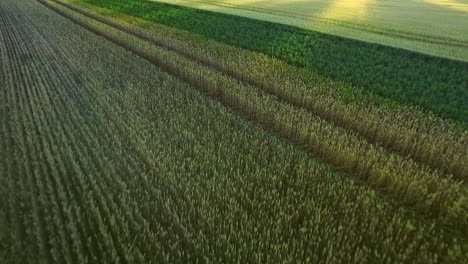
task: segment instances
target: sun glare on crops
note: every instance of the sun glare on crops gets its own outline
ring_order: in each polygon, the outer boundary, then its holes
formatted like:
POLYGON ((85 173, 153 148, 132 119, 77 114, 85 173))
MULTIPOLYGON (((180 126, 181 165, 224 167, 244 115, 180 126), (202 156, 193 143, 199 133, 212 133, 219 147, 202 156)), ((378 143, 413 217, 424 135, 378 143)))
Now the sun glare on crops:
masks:
POLYGON ((332 19, 338 19, 365 18, 368 12, 368 5, 375 0, 337 0, 332 2, 328 8, 320 14, 320 17, 332 19))

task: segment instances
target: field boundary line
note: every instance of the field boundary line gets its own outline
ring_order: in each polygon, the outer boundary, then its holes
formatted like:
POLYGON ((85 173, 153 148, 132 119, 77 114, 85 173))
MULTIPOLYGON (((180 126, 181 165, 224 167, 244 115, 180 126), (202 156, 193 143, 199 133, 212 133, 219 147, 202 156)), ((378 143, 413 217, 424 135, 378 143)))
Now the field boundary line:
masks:
MULTIPOLYGON (((385 194, 389 194, 402 205, 409 203, 415 205, 422 202, 421 208, 409 206, 414 209, 424 211, 440 221, 459 231, 466 232, 466 208, 458 208, 458 204, 466 199, 465 190, 460 184, 449 179, 441 178, 433 191, 427 193, 420 190, 434 184, 438 175, 424 167, 421 167, 412 161, 395 155, 389 155, 389 162, 378 165, 366 163, 360 164, 357 158, 353 164, 343 160, 348 152, 359 143, 359 149, 367 157, 372 154, 384 159, 389 154, 385 149, 368 144, 348 131, 334 126, 326 121, 318 119, 304 120, 305 124, 301 124, 301 120, 296 119, 283 123, 282 116, 272 120, 269 108, 264 109, 256 103, 261 98, 270 96, 259 90, 251 92, 246 88, 243 94, 242 89, 242 84, 222 74, 213 82, 226 81, 231 88, 226 92, 222 89, 210 86, 211 81, 202 77, 204 73, 216 72, 211 69, 176 54, 175 58, 179 57, 182 63, 200 65, 200 70, 187 74, 183 74, 172 64, 167 65, 165 55, 152 55, 129 45, 126 41, 113 36, 105 31, 97 29, 83 21, 66 12, 67 8, 60 9, 59 5, 55 6, 42 0, 38 0, 41 4, 82 27, 130 51, 134 54, 170 74, 191 85, 201 93, 209 97, 254 123, 278 137, 284 139, 317 158, 326 164, 351 176, 358 174, 357 178, 365 178, 366 183, 377 189, 382 186, 382 182, 378 183, 382 179, 386 181, 390 180, 390 170, 402 171, 403 167, 391 167, 400 159, 404 161, 405 167, 416 174, 410 185, 391 184, 383 188, 385 194), (343 140, 351 140, 343 146, 343 153, 337 157, 331 156, 333 152, 339 153, 335 141, 331 142, 320 143, 324 138, 324 134, 332 136, 344 132, 343 140), (253 101, 242 101, 236 90, 239 88, 243 96, 254 96, 253 101), (441 198, 433 201, 434 194, 441 198), (307 132, 301 133, 299 129, 305 128, 307 132), (312 126, 306 129, 306 125, 312 126)), ((301 110, 271 97, 272 103, 276 102, 292 114, 300 114, 301 110)), ((171 51, 159 48, 163 52, 171 55, 171 51)), ((122 36, 127 34, 122 32, 122 36)))
MULTIPOLYGON (((372 33, 385 36, 393 37, 432 44, 439 44, 447 46, 468 48, 468 42, 466 41, 450 38, 445 38, 403 31, 392 29, 388 29, 380 30, 376 28, 367 27, 353 23, 346 23, 333 19, 328 18, 312 17, 314 16, 309 17, 287 11, 281 12, 275 10, 264 8, 249 6, 243 7, 239 5, 220 3, 214 3, 210 1, 184 0, 180 0, 186 2, 199 3, 204 4, 232 9, 243 10, 259 13, 268 14, 282 17, 286 17, 306 21, 315 21, 327 24, 331 24, 360 31, 372 33)), ((256 18, 246 17, 245 18, 256 20, 263 22, 276 23, 286 25, 305 31, 319 31, 284 23, 267 21, 256 18)), ((219 13, 223 15, 230 15, 225 13, 208 10, 200 9, 193 7, 189 7, 171 3, 155 1, 156 2, 183 7, 196 9, 201 11, 219 13)), ((320 33, 334 35, 330 33, 322 32, 320 33)), ((348 37, 339 36, 339 37, 352 39, 348 37)), ((359 41, 368 42, 363 40, 357 40, 359 41)))
POLYGON ((445 168, 438 166, 432 162, 423 160, 413 155, 408 156, 405 152, 385 142, 380 141, 360 132, 353 128, 348 121, 336 120, 330 117, 325 113, 319 113, 321 112, 312 108, 314 107, 308 107, 289 99, 285 95, 264 87, 266 85, 251 80, 248 78, 244 78, 232 70, 225 69, 224 67, 213 62, 208 61, 198 56, 190 54, 181 49, 171 46, 146 35, 143 33, 134 31, 126 27, 108 20, 98 15, 92 14, 66 3, 56 0, 49 0, 65 7, 87 17, 145 41, 147 41, 155 45, 185 57, 195 62, 212 69, 232 78, 237 80, 242 83, 250 85, 259 89, 267 94, 275 97, 281 101, 294 106, 295 107, 306 111, 343 129, 354 132, 368 143, 384 148, 387 152, 395 154, 405 159, 409 159, 417 163, 432 169, 445 175, 452 175, 456 178, 465 181, 463 177, 452 173, 445 168))

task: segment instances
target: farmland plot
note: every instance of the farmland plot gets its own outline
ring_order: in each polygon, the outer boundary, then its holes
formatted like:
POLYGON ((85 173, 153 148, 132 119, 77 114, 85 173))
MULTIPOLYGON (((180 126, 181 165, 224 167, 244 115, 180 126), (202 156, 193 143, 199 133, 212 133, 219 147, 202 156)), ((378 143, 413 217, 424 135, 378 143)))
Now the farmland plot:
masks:
MULTIPOLYGON (((466 219, 467 209, 464 202, 466 198, 466 189, 463 182, 453 179, 454 176, 464 181, 464 173, 456 174, 450 170, 446 172, 445 166, 449 164, 460 163, 455 168, 464 170, 467 163, 466 146, 467 136, 466 131, 460 131, 444 121, 419 113, 415 110, 408 112, 394 112, 390 109, 377 108, 373 111, 389 111, 390 115, 396 118, 405 118, 398 130, 416 129, 423 133, 424 129, 428 129, 426 148, 434 149, 433 142, 442 140, 442 144, 449 142, 450 148, 447 153, 448 160, 438 166, 426 167, 430 162, 423 164, 414 161, 412 157, 403 156, 383 147, 381 142, 368 142, 376 139, 355 134, 355 129, 347 130, 333 119, 333 112, 326 114, 312 108, 312 112, 318 116, 311 115, 307 108, 288 99, 288 94, 281 96, 260 85, 256 86, 241 82, 236 73, 236 67, 224 70, 208 63, 206 57, 196 57, 204 53, 184 54, 175 46, 164 46, 148 36, 103 19, 56 1, 52 1, 47 6, 86 28, 131 51, 139 56, 173 74, 214 98, 235 109, 278 134, 298 144, 305 149, 347 172, 353 173, 377 186, 385 186, 387 191, 406 203, 423 204, 425 209, 429 209, 433 215, 453 225, 458 222, 461 229, 465 229, 464 219, 466 219), (413 119, 415 123, 407 127, 408 118, 413 119), (436 131, 448 131, 440 134, 436 131)), ((384 143, 384 147, 405 140, 404 135, 393 142, 384 143)), ((414 137, 410 136, 412 142, 408 147, 417 146, 423 142, 415 143, 414 137)), ((438 152, 430 151, 424 155, 435 156, 438 152)))
MULTIPOLYGON (((63 0, 76 6, 101 10, 108 13, 126 15, 198 34, 200 38, 207 38, 230 45, 259 52, 315 73, 322 77, 345 83, 363 91, 389 99, 399 104, 415 106, 444 118, 448 118, 461 122, 467 128, 468 120, 468 68, 467 63, 408 51, 340 37, 295 27, 202 10, 167 4, 149 0, 116 0, 112 1, 100 0, 63 0)), ((443 44, 438 43, 438 48, 443 44)))
POLYGON ((346 37, 402 48, 433 55, 468 61, 468 2, 461 0, 413 0, 409 1, 389 0, 300 0, 296 1, 276 0, 157 0, 157 1, 236 15, 286 24, 346 37))
MULTIPOLYGON (((167 30, 167 43, 155 43, 152 31, 130 26, 124 21, 72 10, 53 1, 7 0, 0 2, 1 108, 0 167, 1 196, 7 199, 1 205, 4 212, 0 256, 8 263, 242 263, 315 262, 342 263, 415 263, 463 263, 466 259, 466 188, 463 182, 465 132, 444 121, 410 109, 424 126, 420 129, 430 141, 454 146, 447 162, 454 164, 452 168, 430 167, 427 160, 435 156, 429 151, 422 157, 411 159, 399 154, 398 146, 389 151, 379 141, 354 130, 351 125, 344 125, 320 111, 289 103, 291 90, 281 98, 261 85, 266 79, 258 78, 258 74, 243 77, 241 67, 218 60, 219 66, 213 63, 218 57, 195 46, 190 38, 167 30), (370 156, 372 152, 381 159, 374 168, 357 155, 370 156), (409 183, 411 195, 396 192, 405 183, 409 183), (355 180, 356 168, 365 178, 363 183, 355 180), (413 181, 399 167, 415 173, 413 181), (193 53, 184 52, 184 43, 193 48, 193 53), (399 173, 385 174, 385 170, 400 169, 399 173), (344 160, 354 160, 353 166, 344 164, 344 160), (340 158, 338 149, 348 149, 340 158), (388 160, 397 161, 385 167, 388 160)), ((227 49, 223 56, 250 55, 227 49)), ((263 57, 266 66, 276 62, 263 57)), ((410 158, 417 154, 408 150, 410 158)))

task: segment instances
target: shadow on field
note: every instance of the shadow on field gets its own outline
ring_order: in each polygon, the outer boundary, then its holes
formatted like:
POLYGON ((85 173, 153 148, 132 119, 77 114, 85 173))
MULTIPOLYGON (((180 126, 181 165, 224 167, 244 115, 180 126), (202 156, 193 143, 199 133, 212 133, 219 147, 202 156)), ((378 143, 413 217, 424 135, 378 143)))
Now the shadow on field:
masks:
POLYGON ((228 44, 260 52, 304 68, 328 78, 350 84, 368 92, 389 98, 402 104, 414 105, 444 117, 467 123, 468 119, 468 63, 430 56, 395 48, 343 38, 290 26, 189 8, 145 0, 130 1, 126 0, 84 0, 87 2, 102 7, 195 33, 228 44))

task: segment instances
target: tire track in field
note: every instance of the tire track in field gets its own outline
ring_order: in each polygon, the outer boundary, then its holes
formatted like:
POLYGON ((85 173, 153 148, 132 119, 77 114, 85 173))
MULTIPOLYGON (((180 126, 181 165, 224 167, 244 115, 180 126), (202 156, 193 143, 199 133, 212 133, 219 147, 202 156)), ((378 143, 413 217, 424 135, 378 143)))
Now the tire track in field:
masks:
MULTIPOLYGON (((450 211, 459 209, 453 209, 453 202, 463 198, 465 196, 454 196, 463 193, 462 187, 455 183, 448 181, 436 179, 438 183, 434 186, 435 176, 424 170, 422 172, 419 167, 410 162, 403 167, 400 166, 399 170, 410 170, 415 172, 415 179, 404 179, 414 181, 412 184, 408 184, 404 186, 406 188, 397 187, 393 185, 386 186, 390 192, 406 202, 414 203, 414 199, 422 199, 421 202, 425 199, 426 195, 432 195, 426 191, 417 191, 422 188, 432 188, 436 187, 436 193, 442 192, 438 199, 442 199, 435 203, 431 203, 428 207, 424 206, 429 214, 429 208, 437 215, 441 214, 445 216, 451 215, 451 217, 455 217, 455 222, 463 221, 463 208, 457 213, 447 213, 450 211), (424 185, 419 185, 420 181, 424 185), (419 183, 415 182, 417 178, 419 183), (447 201, 445 197, 449 197, 447 201)), ((207 84, 212 81, 197 79, 189 75, 192 73, 183 73, 178 70, 171 64, 166 65, 161 59, 153 56, 127 45, 123 40, 118 40, 106 33, 92 27, 80 21, 76 18, 45 2, 41 1, 39 2, 49 7, 58 13, 70 19, 74 22, 107 39, 132 51, 135 54, 145 59, 166 71, 174 74, 182 78, 189 83, 198 87, 206 94, 218 100, 220 95, 222 101, 231 107, 233 102, 240 99, 231 98, 232 94, 224 94, 224 91, 217 90, 211 91, 205 89, 212 89, 207 84)), ((372 167, 369 167, 369 164, 343 164, 333 160, 330 155, 333 149, 337 147, 335 143, 323 146, 319 143, 319 150, 313 149, 312 153, 319 153, 331 163, 343 167, 345 171, 358 172, 358 175, 372 176, 379 181, 383 179, 385 184, 389 183, 390 178, 381 177, 386 174, 393 175, 398 172, 390 172, 387 167, 395 165, 398 161, 398 157, 391 155, 391 163, 387 164, 372 163, 372 167)), ((347 141, 352 142, 358 140, 358 138, 342 129, 338 128, 332 128, 331 124, 321 121, 317 124, 311 123, 313 129, 318 129, 324 133, 319 132, 319 138, 315 135, 311 134, 313 142, 322 142, 325 138, 322 136, 329 134, 332 129, 332 136, 337 133, 346 135, 347 141)), ((284 123, 274 123, 275 130, 280 130, 283 136, 296 142, 302 144, 296 126, 295 120, 284 123)), ((242 102, 240 106, 234 107, 256 120, 265 119, 269 114, 265 112, 258 113, 255 105, 251 105, 253 102, 242 102)), ((385 158, 386 153, 382 150, 369 145, 366 147, 363 141, 359 141, 351 144, 357 144, 367 156, 372 154, 385 158)), ((263 120, 262 124, 268 127, 269 122, 263 120)), ((295 113, 299 110, 296 109, 290 109, 295 113)), ((193 62, 182 62, 191 64, 193 62)), ((345 158, 343 155, 339 160, 345 158)), ((209 69, 199 69, 205 71, 209 69)), ((222 79, 227 77, 221 76, 222 79)), ((233 82, 228 80, 228 83, 233 82)))
MULTIPOLYGON (((365 133, 358 124, 343 117, 336 115, 331 115, 328 109, 316 108, 313 104, 309 106, 293 100, 288 95, 277 89, 272 89, 260 81, 256 81, 251 78, 226 67, 218 63, 190 53, 190 52, 169 45, 159 40, 110 21, 96 15, 91 14, 65 3, 55 0, 49 0, 54 2, 78 13, 142 40, 147 41, 157 46, 173 52, 228 76, 248 85, 258 88, 267 94, 273 96, 286 103, 309 112, 314 115, 319 117, 340 128, 351 131, 356 134, 368 143, 381 147, 389 153, 398 155, 403 159, 409 160, 434 170, 443 177, 448 177, 452 176, 465 182, 465 175, 463 175, 463 171, 457 170, 457 166, 449 168, 444 164, 437 161, 437 157, 428 157, 422 154, 427 152, 427 148, 423 148, 424 152, 412 152, 408 153, 408 149, 403 145, 390 142, 384 138, 376 137, 371 133, 365 133)), ((460 165, 460 162, 455 162, 456 165, 460 165)))

